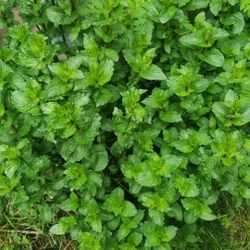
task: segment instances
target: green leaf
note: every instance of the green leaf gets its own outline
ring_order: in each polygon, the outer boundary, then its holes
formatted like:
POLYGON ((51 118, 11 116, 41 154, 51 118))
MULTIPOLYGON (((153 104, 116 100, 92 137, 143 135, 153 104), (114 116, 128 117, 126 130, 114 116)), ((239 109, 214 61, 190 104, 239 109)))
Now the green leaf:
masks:
POLYGON ((72 65, 70 59, 68 62, 64 63, 56 63, 49 66, 50 71, 61 78, 62 80, 66 81, 72 79, 80 79, 84 78, 83 73, 79 70, 76 69, 74 64, 72 65), (70 63, 71 65, 69 65, 70 63))
POLYGON ((201 38, 198 34, 192 33, 194 34, 190 34, 182 36, 179 40, 181 44, 187 47, 193 46, 197 46, 202 42, 201 38))
POLYGON ((191 198, 186 198, 182 200, 182 203, 185 209, 191 212, 191 217, 192 215, 195 219, 195 216, 197 216, 204 220, 209 221, 215 220, 216 218, 217 217, 213 214, 211 209, 206 205, 197 200, 195 200, 191 198))
POLYGON ((140 76, 145 79, 148 80, 159 80, 157 81, 165 80, 166 78, 165 74, 163 72, 157 65, 151 65, 150 67, 143 69, 140 71, 140 76))
POLYGON ((191 177, 191 178, 178 177, 176 180, 175 185, 178 190, 182 196, 190 197, 194 197, 198 196, 199 192, 199 189, 197 185, 196 184, 195 179, 191 177))
POLYGON ((222 7, 223 0, 211 0, 210 3, 210 9, 212 13, 216 16, 220 11, 222 7))
POLYGON ((118 232, 117 236, 119 241, 123 240, 128 235, 130 231, 130 229, 123 224, 122 224, 119 229, 118 232))
POLYGON ((162 233, 161 232, 161 237, 162 241, 167 242, 171 241, 176 235, 177 231, 177 228, 174 226, 166 226, 168 227, 164 227, 162 233))
POLYGON ((102 231, 102 223, 100 219, 99 218, 97 219, 91 220, 90 224, 91 222, 91 225, 92 229, 93 227, 93 230, 99 233, 103 232, 102 231))
POLYGON ((189 4, 188 5, 188 10, 194 10, 206 8, 209 3, 209 0, 201 0, 197 1, 195 0, 191 0, 189 4))
POLYGON ((17 185, 19 181, 18 178, 14 178, 14 177, 11 179, 8 178, 3 176, 0 176, 0 196, 4 196, 12 191, 13 188, 17 185))
POLYGON ((133 232, 133 233, 129 235, 128 240, 128 241, 133 243, 133 245, 137 246, 141 243, 142 239, 142 234, 137 232, 133 232))
POLYGON ((164 214, 161 212, 157 210, 153 209, 149 209, 149 215, 152 219, 155 224, 162 226, 164 223, 164 214))
POLYGON ((27 93, 21 91, 15 90, 17 91, 12 92, 11 97, 11 101, 14 107, 20 112, 26 113, 31 112, 36 112, 37 108, 37 104, 39 100, 38 98, 35 100, 31 100, 31 99, 28 95, 27 97, 27 93))
POLYGON ((52 226, 49 231, 50 231, 50 233, 58 235, 64 235, 66 233, 67 229, 64 225, 60 224, 56 224, 52 226))
POLYGON ((99 240, 92 234, 88 232, 79 232, 77 237, 80 244, 80 249, 87 250, 102 250, 102 248, 99 240))
POLYGON ((167 107, 169 102, 168 99, 170 94, 169 93, 169 92, 163 90, 158 88, 154 88, 152 94, 142 101, 142 103, 151 108, 156 109, 161 109, 167 107))
POLYGON ((99 65, 99 72, 98 85, 103 85, 110 81, 113 74, 114 68, 114 62, 110 60, 107 60, 103 62, 99 65))
POLYGON ((112 92, 108 89, 104 88, 101 88, 99 91, 94 94, 94 99, 96 103, 96 105, 97 107, 102 106, 108 103, 112 98, 112 92))
POLYGON ((165 122, 170 123, 174 123, 182 121, 182 119, 181 114, 180 114, 176 111, 167 111, 163 112, 164 111, 160 112, 160 119, 165 122))
POLYGON ((42 93, 42 97, 48 99, 49 99, 61 96, 67 93, 72 87, 72 85, 66 83, 61 80, 62 79, 55 78, 54 80, 45 87, 43 92, 42 93))
POLYGON ((63 13, 60 12, 60 9, 54 6, 50 8, 49 7, 46 11, 46 14, 49 20, 57 25, 61 24, 63 19, 63 13))
POLYGON ((225 102, 234 102, 238 100, 238 97, 235 92, 230 89, 230 91, 229 89, 225 96, 225 102))
POLYGON ((86 59, 84 55, 75 55, 77 56, 73 56, 69 58, 68 59, 66 62, 66 63, 70 68, 74 69, 78 69, 80 65, 84 63, 86 59))
POLYGON ((246 199, 250 199, 250 188, 244 187, 243 186, 240 190, 240 193, 242 197, 246 199))
POLYGON ((163 24, 167 22, 172 18, 173 18, 176 12, 177 12, 177 8, 175 6, 171 6, 162 14, 161 14, 159 19, 162 24, 163 22, 163 24))
POLYGON ((70 162, 76 162, 81 160, 85 157, 86 157, 88 153, 87 148, 84 144, 79 144, 74 138, 70 138, 70 139, 63 143, 61 150, 61 154, 64 159, 69 161, 70 162))
POLYGON ((136 215, 137 211, 136 207, 131 202, 127 201, 125 201, 122 212, 122 216, 127 217, 131 217, 135 215, 136 215))
POLYGON ((176 149, 184 153, 191 153, 193 151, 193 147, 188 143, 189 142, 184 140, 180 140, 173 143, 173 144, 176 149))
POLYGON ((65 200, 60 204, 60 208, 67 212, 72 211, 76 212, 76 211, 78 207, 78 198, 76 194, 75 193, 71 193, 70 196, 70 198, 66 200, 65 200))
POLYGON ((124 200, 124 192, 121 188, 117 188, 113 190, 106 200, 104 204, 104 208, 108 211, 113 212, 116 216, 119 215, 126 217, 130 217, 134 216, 137 212, 137 210, 133 204, 131 202, 127 201, 124 200))
POLYGON ((66 169, 63 173, 66 175, 66 179, 69 183, 70 188, 73 189, 79 189, 86 183, 87 179, 88 179, 86 174, 84 165, 82 165, 78 163, 69 163, 67 164, 66 165, 66 169))
POLYGON ((100 145, 95 145, 93 148, 93 156, 91 160, 93 163, 93 164, 95 171, 101 171, 107 167, 108 163, 108 155, 106 150, 103 144, 98 144, 100 145))
POLYGON ((250 5, 248 0, 241 0, 240 3, 240 10, 244 12, 248 15, 249 18, 250 14, 250 5))
POLYGON ((199 213, 199 217, 204 220, 209 221, 215 220, 217 218, 212 212, 212 210, 208 207, 203 207, 199 213))
POLYGON ((243 28, 244 30, 245 23, 243 14, 240 12, 235 12, 237 13, 233 13, 230 17, 226 18, 223 22, 225 22, 223 23, 230 26, 232 25, 233 29, 232 27, 232 32, 233 34, 237 34, 241 32, 242 32, 243 28))
POLYGON ((160 184, 161 180, 162 179, 158 176, 157 176, 152 172, 148 170, 149 171, 144 171, 138 174, 138 175, 135 179, 140 185, 148 187, 152 187, 160 184))
POLYGON ((217 49, 211 49, 211 50, 199 56, 201 59, 202 60, 209 64, 214 66, 217 67, 222 67, 224 63, 225 60, 223 54, 217 49))
POLYGON ((119 56, 117 52, 115 52, 117 51, 109 48, 102 49, 104 50, 104 54, 108 57, 107 58, 115 62, 119 61, 119 56))
POLYGON ((142 62, 140 63, 142 63, 141 68, 146 68, 150 67, 150 66, 152 63, 152 61, 155 56, 155 54, 156 48, 152 48, 148 50, 147 50, 143 56, 142 58, 142 62))
POLYGON ((72 41, 76 40, 78 36, 80 31, 81 31, 81 26, 79 25, 80 26, 76 26, 72 27, 72 28, 69 33, 69 39, 72 41))
POLYGON ((225 121, 225 114, 227 113, 227 109, 223 103, 219 102, 215 103, 214 103, 212 107, 212 110, 214 114, 215 114, 217 118, 223 122, 225 121))

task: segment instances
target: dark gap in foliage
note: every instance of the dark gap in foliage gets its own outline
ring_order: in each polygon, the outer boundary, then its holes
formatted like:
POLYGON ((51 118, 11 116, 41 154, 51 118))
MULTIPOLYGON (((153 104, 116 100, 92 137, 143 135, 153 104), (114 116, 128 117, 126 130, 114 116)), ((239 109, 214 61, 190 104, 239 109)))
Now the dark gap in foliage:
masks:
MULTIPOLYGON (((116 136, 114 132, 112 131, 110 132, 105 132, 104 137, 105 135, 106 143, 106 147, 109 149, 111 149, 111 147, 116 140, 116 136)), ((110 153, 111 155, 111 152, 110 153)))
POLYGON ((176 95, 171 95, 169 98, 169 103, 179 103, 180 101, 180 97, 179 97, 176 95))
POLYGON ((57 155, 56 151, 55 150, 56 146, 53 143, 41 138, 32 138, 32 148, 34 152, 40 154, 44 154, 57 155))
POLYGON ((196 130, 199 130, 200 127, 199 126, 195 120, 189 118, 189 115, 186 113, 182 116, 184 124, 188 125, 189 129, 191 127, 196 130))
POLYGON ((158 154, 160 154, 161 150, 161 148, 154 143, 153 146, 153 151, 157 153, 158 154))
MULTIPOLYGON (((114 108, 116 107, 113 103, 109 103, 100 108, 102 114, 105 114, 105 117, 108 119, 112 119, 113 115, 114 108)), ((122 104, 122 98, 119 98, 117 101, 117 106, 122 108, 123 107, 122 104)))
POLYGON ((160 87, 160 81, 140 81, 138 84, 141 89, 145 89, 148 91, 144 93, 141 96, 141 100, 142 100, 146 97, 151 94, 153 89, 156 88, 160 87))

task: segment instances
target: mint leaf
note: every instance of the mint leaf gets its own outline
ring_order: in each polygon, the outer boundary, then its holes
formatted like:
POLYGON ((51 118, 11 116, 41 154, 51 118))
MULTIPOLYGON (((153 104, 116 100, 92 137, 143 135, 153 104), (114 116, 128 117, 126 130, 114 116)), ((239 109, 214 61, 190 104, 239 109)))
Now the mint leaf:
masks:
POLYGON ((140 76, 145 79, 150 80, 156 80, 160 81, 166 79, 166 77, 162 70, 156 65, 151 65, 150 67, 143 69, 140 71, 140 76))
POLYGON ((177 231, 177 228, 173 226, 167 226, 169 227, 165 227, 162 233, 162 241, 167 242, 171 241, 175 236, 177 231))
POLYGON ((223 1, 221 0, 216 1, 218 0, 212 0, 210 4, 210 9, 212 13, 216 16, 219 12, 221 10, 223 1))
POLYGON ((50 231, 50 233, 58 235, 62 235, 65 234, 66 230, 66 227, 61 224, 56 224, 52 226, 49 231, 50 231))
POLYGON ((216 67, 222 67, 224 63, 225 60, 223 54, 217 49, 213 49, 208 52, 201 55, 200 56, 201 59, 207 63, 216 67))
POLYGON ((173 123, 182 121, 181 114, 177 113, 179 112, 173 111, 169 111, 165 112, 161 112, 160 115, 160 119, 164 121, 164 122, 173 123))
POLYGON ((46 12, 47 16, 49 20, 57 25, 61 24, 61 23, 63 19, 63 15, 60 11, 60 9, 55 7, 52 7, 46 10, 46 12))
POLYGON ((105 145, 100 144, 99 145, 95 145, 92 150, 93 150, 93 154, 94 153, 92 158, 91 161, 93 161, 93 165, 95 170, 98 171, 102 171, 108 164, 108 155, 106 150, 104 146, 105 145))
POLYGON ((103 85, 111 80, 112 74, 113 76, 114 66, 114 62, 110 60, 107 60, 103 62, 99 65, 99 76, 98 85, 103 85))
POLYGON ((201 42, 201 37, 197 34, 188 34, 190 35, 185 35, 181 37, 179 41, 180 41, 181 44, 188 47, 194 45, 199 45, 201 42))
POLYGON ((163 13, 160 17, 160 19, 159 17, 161 23, 165 23, 167 22, 172 18, 173 18, 177 10, 178 9, 174 6, 170 6, 165 12, 166 13, 163 13))

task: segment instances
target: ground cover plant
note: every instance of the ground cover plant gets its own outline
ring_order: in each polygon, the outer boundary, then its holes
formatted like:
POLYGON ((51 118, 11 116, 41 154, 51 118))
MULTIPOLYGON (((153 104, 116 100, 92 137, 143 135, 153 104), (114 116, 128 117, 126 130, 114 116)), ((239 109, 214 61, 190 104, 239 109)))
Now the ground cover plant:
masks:
MULTIPOLYGON (((13 243, 3 242, 2 249, 41 249, 130 250, 206 249, 201 239, 214 239, 206 230, 210 227, 216 230, 218 224, 230 227, 230 218, 235 208, 247 203, 250 196, 250 38, 250 2, 246 0, 62 0, 43 1, 35 0, 17 1, 0 1, 1 27, 6 29, 0 50, 0 190, 1 232, 14 237, 13 243), (13 10, 17 6, 22 22, 13 19, 13 10), (40 242, 46 235, 51 239, 41 246, 40 242), (227 205, 222 209, 226 196, 230 202, 230 210, 227 205)), ((244 219, 239 219, 245 230, 250 230, 249 214, 241 212, 244 219)), ((249 249, 247 232, 239 249, 249 249)), ((216 242, 216 248, 209 244, 207 249, 220 249, 226 242, 216 242)))

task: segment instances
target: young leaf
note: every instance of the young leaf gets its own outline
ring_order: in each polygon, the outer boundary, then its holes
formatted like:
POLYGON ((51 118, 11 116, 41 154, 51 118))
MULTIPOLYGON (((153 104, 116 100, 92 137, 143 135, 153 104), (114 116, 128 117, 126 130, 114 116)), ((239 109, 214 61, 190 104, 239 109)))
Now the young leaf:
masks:
POLYGON ((105 145, 100 144, 99 145, 95 145, 93 148, 93 156, 91 160, 93 163, 93 164, 95 171, 102 171, 108 164, 108 155, 106 150, 104 146, 105 145))
POLYGON ((58 235, 62 235, 65 234, 67 229, 64 225, 60 224, 56 224, 52 226, 49 231, 50 231, 50 233, 58 235))
POLYGON ((160 112, 160 119, 164 121, 165 122, 169 123, 173 123, 182 121, 182 119, 181 114, 180 114, 176 111, 169 111, 163 112, 164 111, 160 112))
POLYGON ((217 49, 213 49, 201 55, 200 56, 201 60, 205 61, 207 63, 216 67, 222 67, 224 63, 225 60, 223 54, 217 49))
POLYGON ((110 60, 107 60, 103 62, 99 65, 99 75, 98 84, 99 86, 103 85, 111 80, 112 74, 113 76, 114 66, 114 62, 110 60))
POLYGON ((147 68, 142 69, 140 72, 140 76, 145 79, 148 80, 159 80, 157 81, 165 80, 166 78, 166 77, 162 70, 156 65, 152 65, 147 68))
POLYGON ((218 14, 222 7, 223 0, 212 0, 210 3, 210 9, 212 13, 216 16, 218 14))

